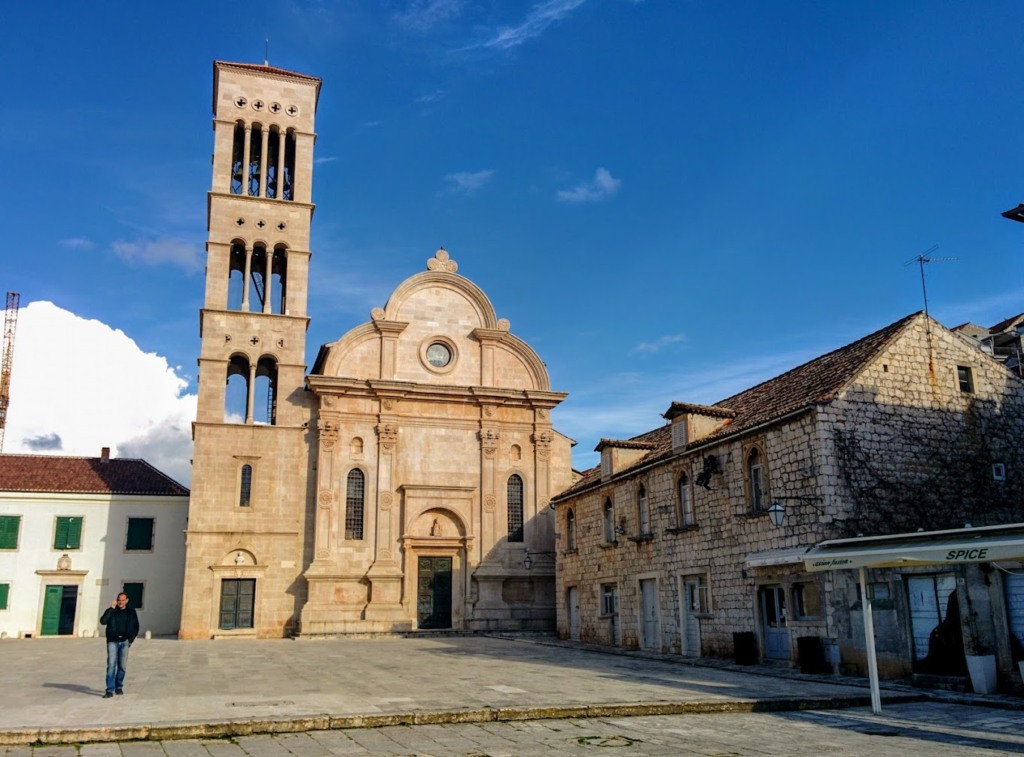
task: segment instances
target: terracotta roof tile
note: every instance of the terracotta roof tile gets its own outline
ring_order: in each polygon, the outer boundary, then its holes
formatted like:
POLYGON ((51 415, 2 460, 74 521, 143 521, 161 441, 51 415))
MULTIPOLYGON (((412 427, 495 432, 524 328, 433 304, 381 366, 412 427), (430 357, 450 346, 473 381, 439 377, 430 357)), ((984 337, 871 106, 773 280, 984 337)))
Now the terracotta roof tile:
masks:
POLYGON ((75 457, 48 455, 1 454, 0 459, 0 491, 23 492, 58 493, 121 494, 163 496, 189 496, 189 490, 141 459, 110 458, 105 461, 101 458, 75 457))
MULTIPOLYGON (((777 420, 789 414, 831 401, 861 370, 913 320, 923 314, 915 313, 846 346, 821 356, 778 376, 707 407, 672 403, 688 407, 701 407, 705 410, 717 408, 735 413, 718 430, 690 447, 698 447, 724 439, 746 430, 777 420)), ((652 444, 651 451, 623 471, 647 465, 672 454, 671 426, 666 424, 626 441, 652 444)), ((600 466, 584 471, 581 479, 558 495, 556 499, 587 489, 600 481, 600 466)))
POLYGON ((215 61, 215 65, 232 68, 251 71, 259 73, 273 74, 316 83, 318 87, 322 81, 319 77, 304 74, 274 67, 268 65, 256 64, 239 63, 224 61, 215 61))

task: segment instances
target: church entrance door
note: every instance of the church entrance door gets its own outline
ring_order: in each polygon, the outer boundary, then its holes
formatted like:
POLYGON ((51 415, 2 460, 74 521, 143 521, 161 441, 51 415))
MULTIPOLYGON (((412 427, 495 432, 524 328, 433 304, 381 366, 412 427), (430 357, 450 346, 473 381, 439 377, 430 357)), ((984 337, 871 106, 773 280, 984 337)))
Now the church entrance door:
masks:
POLYGON ((452 627, 452 558, 421 556, 418 560, 417 625, 419 629, 448 629, 452 627))

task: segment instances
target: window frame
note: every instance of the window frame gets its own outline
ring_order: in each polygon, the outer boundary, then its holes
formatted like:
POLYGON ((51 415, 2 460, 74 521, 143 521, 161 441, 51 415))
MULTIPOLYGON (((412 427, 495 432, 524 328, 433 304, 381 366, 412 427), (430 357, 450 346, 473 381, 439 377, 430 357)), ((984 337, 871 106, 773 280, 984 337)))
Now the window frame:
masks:
POLYGON ((767 513, 770 496, 767 457, 760 445, 754 445, 748 451, 744 458, 744 472, 747 500, 750 512, 757 514, 767 513))
POLYGON ((610 497, 606 497, 603 507, 603 522, 605 543, 609 544, 613 544, 617 542, 617 538, 615 523, 615 508, 610 497))
POLYGON ((959 391, 964 394, 975 394, 975 385, 972 367, 967 365, 956 365, 957 380, 959 391))
POLYGON ((241 465, 239 471, 239 490, 238 507, 252 509, 252 484, 254 475, 253 464, 246 462, 241 465))
POLYGON ((525 481, 519 473, 513 473, 508 476, 506 483, 507 536, 507 542, 512 543, 523 543, 525 539, 525 481), (514 480, 518 482, 518 492, 514 492, 514 480))
POLYGON ((5 611, 10 609, 10 596, 11 582, 5 581, 0 583, 0 611, 5 611))
POLYGON ((71 551, 81 551, 82 538, 84 527, 84 516, 54 516, 54 525, 53 538, 51 544, 54 551, 66 552, 71 551), (77 527, 77 532, 74 546, 71 546, 73 532, 72 527, 74 521, 78 520, 77 527), (65 540, 59 541, 62 525, 65 525, 65 540))
POLYGON ((646 486, 642 482, 638 484, 636 499, 638 519, 638 538, 649 538, 652 534, 652 529, 650 508, 650 504, 646 486))
POLYGON ((685 472, 681 472, 677 480, 676 492, 677 500, 677 523, 679 528, 689 528, 693 527, 697 524, 693 499, 693 492, 689 476, 685 472))
POLYGON ((576 520, 574 511, 571 507, 567 509, 566 516, 567 549, 573 551, 577 549, 577 542, 576 520))
POLYGON ((126 519, 126 525, 124 547, 124 552, 141 553, 151 553, 155 551, 155 540, 156 518, 151 516, 128 516, 126 519), (147 548, 131 546, 132 526, 132 521, 146 521, 148 520, 150 524, 149 537, 148 541, 149 545, 147 548))
POLYGON ((791 603, 794 621, 813 620, 819 620, 824 617, 824 609, 821 584, 814 580, 807 581, 795 581, 791 587, 791 603), (813 589, 817 595, 817 613, 807 612, 806 591, 807 587, 813 589))
POLYGON ((619 600, 617 588, 618 588, 617 582, 600 583, 599 593, 600 611, 599 616, 603 618, 612 617, 619 614, 619 600))
POLYGON ((356 467, 349 470, 346 476, 345 497, 344 535, 345 541, 365 541, 366 530, 365 526, 366 504, 366 473, 360 468, 356 467))

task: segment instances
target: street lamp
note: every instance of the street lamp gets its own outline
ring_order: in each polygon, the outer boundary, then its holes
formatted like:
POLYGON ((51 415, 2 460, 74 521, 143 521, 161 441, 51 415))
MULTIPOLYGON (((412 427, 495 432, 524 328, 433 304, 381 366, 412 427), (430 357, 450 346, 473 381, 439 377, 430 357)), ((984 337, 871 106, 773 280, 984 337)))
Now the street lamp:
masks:
POLYGON ((554 561, 555 552, 551 552, 537 551, 531 552, 528 547, 524 547, 525 556, 523 562, 523 567, 527 570, 531 570, 534 561, 531 555, 544 556, 549 556, 553 563, 554 561))
POLYGON ((786 507, 777 500, 786 500, 810 503, 815 509, 819 515, 823 515, 825 511, 823 507, 817 504, 821 499, 817 497, 801 496, 794 496, 790 497, 778 497, 766 510, 772 525, 777 528, 782 526, 786 512, 786 507))

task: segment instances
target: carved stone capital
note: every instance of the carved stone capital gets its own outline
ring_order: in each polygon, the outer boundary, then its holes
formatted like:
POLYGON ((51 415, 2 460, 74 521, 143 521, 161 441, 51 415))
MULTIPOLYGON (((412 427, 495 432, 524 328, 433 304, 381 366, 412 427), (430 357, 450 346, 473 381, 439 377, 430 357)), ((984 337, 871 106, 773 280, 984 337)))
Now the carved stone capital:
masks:
POLYGON ((317 422, 317 428, 321 444, 326 448, 331 448, 337 442, 339 435, 339 428, 334 424, 320 418, 317 422))
POLYGON ((391 423, 381 423, 376 428, 379 438, 379 442, 382 449, 389 452, 394 450, 398 440, 398 436, 399 428, 397 424, 391 423))

